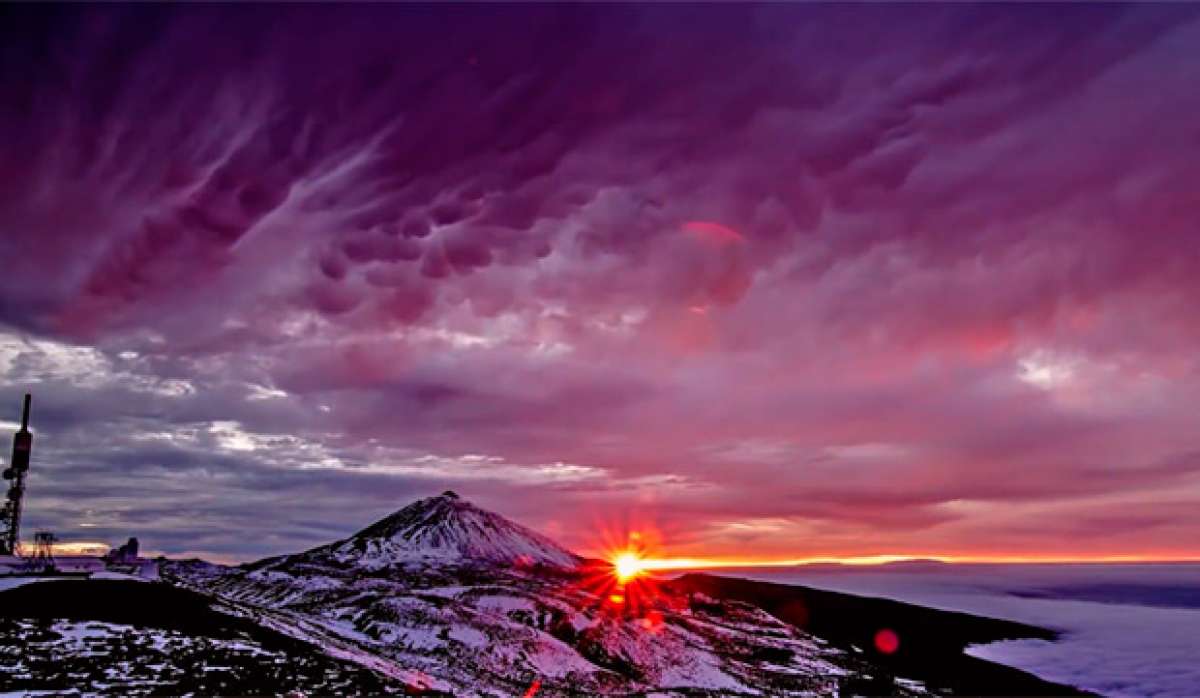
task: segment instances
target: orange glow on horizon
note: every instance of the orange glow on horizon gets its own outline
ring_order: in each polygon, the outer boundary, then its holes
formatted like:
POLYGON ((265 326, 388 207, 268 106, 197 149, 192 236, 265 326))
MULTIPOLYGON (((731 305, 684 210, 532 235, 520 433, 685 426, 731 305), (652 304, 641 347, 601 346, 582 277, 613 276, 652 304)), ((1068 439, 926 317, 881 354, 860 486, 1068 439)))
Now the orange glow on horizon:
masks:
POLYGON ((897 562, 928 561, 956 564, 1043 564, 1167 563, 1200 562, 1200 556, 1152 555, 1103 555, 1081 556, 1012 554, 982 555, 897 554, 836 557, 832 556, 782 559, 743 558, 657 557, 634 557, 638 574, 647 571, 658 571, 752 567, 786 567, 821 564, 835 564, 853 566, 871 566, 897 562))
MULTIPOLYGON (((57 541, 51 544, 51 554, 61 556, 101 556, 106 554, 111 550, 111 546, 105 543, 97 541, 57 541)), ((32 554, 35 547, 34 543, 23 541, 20 546, 23 553, 32 554)))
POLYGON ((693 544, 675 554, 667 540, 690 538, 687 530, 677 527, 665 532, 653 519, 653 515, 644 512, 640 515, 627 515, 623 522, 599 520, 592 525, 597 535, 592 545, 584 548, 584 553, 612 565, 610 576, 614 583, 623 584, 622 578, 637 581, 650 578, 657 572, 734 568, 767 568, 825 564, 830 565, 869 566, 901 562, 928 561, 952 564, 1069 564, 1200 563, 1200 550, 1158 549, 1142 550, 1135 553, 1119 552, 1078 553, 1057 551, 1033 552, 1000 549, 987 552, 956 550, 901 550, 896 552, 867 554, 827 552, 809 555, 782 556, 743 551, 726 554, 725 548, 709 552, 693 544), (626 577, 624 572, 635 571, 635 577, 626 577))
MULTIPOLYGON (((752 554, 742 555, 670 554, 664 539, 677 537, 664 532, 648 514, 626 517, 624 524, 598 520, 594 525, 597 537, 593 545, 585 548, 586 553, 607 563, 608 585, 622 588, 628 603, 641 600, 642 590, 632 596, 626 586, 651 588, 662 580, 655 573, 696 571, 741 568, 780 568, 813 565, 876 566, 891 563, 926 561, 953 564, 1097 564, 1200 563, 1200 551, 1151 550, 1135 553, 1103 553, 1081 554, 1056 552, 1034 553, 1006 550, 984 553, 957 551, 905 551, 883 554, 822 554, 809 556, 779 557, 752 554)), ((687 531, 679 530, 677 534, 683 537, 687 531)), ((607 598, 604 591, 599 598, 607 598)))

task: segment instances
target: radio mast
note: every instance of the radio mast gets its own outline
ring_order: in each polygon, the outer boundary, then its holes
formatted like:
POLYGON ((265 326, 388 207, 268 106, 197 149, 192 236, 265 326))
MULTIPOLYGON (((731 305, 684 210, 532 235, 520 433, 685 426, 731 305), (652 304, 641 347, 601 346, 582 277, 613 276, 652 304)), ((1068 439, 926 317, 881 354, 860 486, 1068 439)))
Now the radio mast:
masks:
POLYGON ((28 429, 31 401, 31 394, 25 394, 20 430, 14 436, 12 456, 8 467, 3 472, 3 479, 11 481, 4 504, 0 511, 0 554, 9 555, 16 555, 19 551, 20 520, 25 476, 29 468, 32 440, 32 435, 28 429))

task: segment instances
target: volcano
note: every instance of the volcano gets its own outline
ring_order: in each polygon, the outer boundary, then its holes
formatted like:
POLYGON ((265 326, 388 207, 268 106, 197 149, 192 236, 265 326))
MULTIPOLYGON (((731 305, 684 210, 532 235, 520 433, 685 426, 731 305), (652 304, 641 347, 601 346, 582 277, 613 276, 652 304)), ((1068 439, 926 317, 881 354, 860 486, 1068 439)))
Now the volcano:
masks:
MULTIPOLYGON (((339 567, 375 571, 387 569, 438 567, 502 567, 574 569, 582 563, 583 559, 544 536, 492 512, 479 508, 450 490, 439 496, 419 500, 345 539, 302 553, 298 559, 312 563, 321 562, 339 567)), ((285 565, 297 560, 284 558, 267 562, 266 567, 281 563, 285 565)))
MULTIPOLYGON (((610 566, 590 562, 542 535, 446 492, 414 503, 344 539, 302 552, 232 568, 199 562, 167 562, 161 568, 162 576, 176 585, 214 597, 229 612, 318 647, 336 659, 353 661, 422 695, 487 696, 522 695, 534 687, 537 695, 753 695, 808 696, 845 692, 877 672, 858 655, 834 647, 748 603, 721 600, 662 584, 643 596, 635 609, 623 600, 632 591, 620 586, 610 566)), ((897 695, 922 694, 920 683, 893 679, 885 674, 886 692, 897 695)))

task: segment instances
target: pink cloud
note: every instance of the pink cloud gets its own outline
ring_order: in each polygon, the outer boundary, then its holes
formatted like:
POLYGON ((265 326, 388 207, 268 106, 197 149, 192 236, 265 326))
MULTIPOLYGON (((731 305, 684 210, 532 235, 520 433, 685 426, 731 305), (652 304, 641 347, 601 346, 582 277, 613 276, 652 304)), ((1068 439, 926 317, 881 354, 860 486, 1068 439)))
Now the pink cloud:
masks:
MULTIPOLYGON (((532 520, 565 524, 579 507, 634 507, 646 495, 691 548, 735 550, 718 523, 768 517, 823 538, 794 544, 806 550, 970 547, 994 528, 996 546, 1033 551, 1060 546, 1081 519, 1112 532, 1126 522, 1139 532, 1113 539, 1123 549, 1182 549, 1196 522, 1157 523, 1145 505, 1168 489, 1200 499, 1195 453, 1200 244, 1195 224, 1199 171, 1197 13, 1188 7, 951 7, 705 7, 682 23, 678 8, 567 7, 496 14, 482 9, 292 8, 270 22, 246 8, 77 9, 57 23, 31 9, 18 13, 0 63, 0 84, 18 107, 0 112, 0 125, 16 145, 0 155, 0 254, 13 262, 0 282, 0 318, 9 332, 90 347, 108 357, 133 351, 148 374, 192 380, 203 394, 121 408, 168 422, 216 420, 248 383, 284 392, 243 415, 248 428, 302 435, 367 460, 367 448, 533 464, 564 462, 602 472, 603 478, 515 485, 478 470, 477 492, 532 520), (986 512, 1008 504, 1034 509, 1045 534, 986 512)), ((16 361, 5 384, 14 389, 30 369, 16 361)))

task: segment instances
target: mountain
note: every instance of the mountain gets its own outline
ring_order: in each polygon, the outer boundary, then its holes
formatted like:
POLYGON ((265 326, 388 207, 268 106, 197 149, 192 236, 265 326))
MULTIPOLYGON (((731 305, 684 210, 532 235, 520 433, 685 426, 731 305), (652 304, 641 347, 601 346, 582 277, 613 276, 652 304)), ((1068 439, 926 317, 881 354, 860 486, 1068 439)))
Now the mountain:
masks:
POLYGON ((444 568, 464 566, 487 566, 544 567, 571 570, 582 564, 581 558, 544 536, 463 500, 454 492, 448 491, 439 496, 420 500, 375 523, 348 538, 302 553, 299 559, 279 558, 266 561, 259 567, 273 569, 280 563, 301 562, 375 571, 385 569, 424 567, 435 565, 444 568))
POLYGON ((837 649, 748 603, 723 601, 647 579, 618 585, 610 565, 588 562, 545 537, 449 493, 416 502, 345 539, 293 555, 271 558, 237 568, 198 562, 167 562, 159 570, 167 581, 218 600, 225 611, 316 646, 335 659, 354 662, 421 695, 488 696, 537 695, 738 695, 813 696, 862 690, 899 695, 923 694, 920 683, 893 679, 854 653, 837 649))

